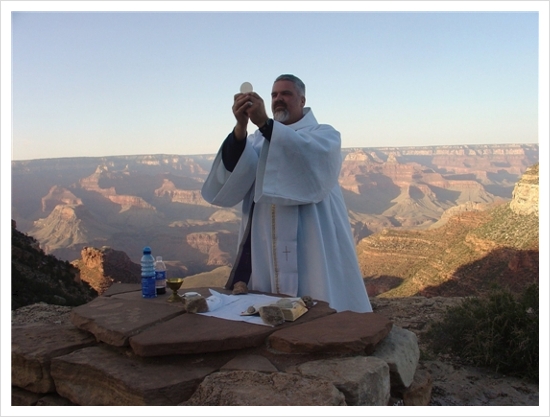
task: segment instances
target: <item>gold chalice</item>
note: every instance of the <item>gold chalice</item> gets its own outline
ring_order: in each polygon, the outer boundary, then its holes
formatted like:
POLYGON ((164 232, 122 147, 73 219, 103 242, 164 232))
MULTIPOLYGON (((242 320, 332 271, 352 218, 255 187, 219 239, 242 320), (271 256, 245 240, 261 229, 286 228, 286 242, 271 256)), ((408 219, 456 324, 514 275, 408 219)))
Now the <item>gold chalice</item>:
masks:
POLYGON ((173 291, 172 295, 168 298, 167 302, 182 302, 182 301, 177 292, 181 286, 183 282, 183 278, 170 278, 166 280, 167 286, 173 291))

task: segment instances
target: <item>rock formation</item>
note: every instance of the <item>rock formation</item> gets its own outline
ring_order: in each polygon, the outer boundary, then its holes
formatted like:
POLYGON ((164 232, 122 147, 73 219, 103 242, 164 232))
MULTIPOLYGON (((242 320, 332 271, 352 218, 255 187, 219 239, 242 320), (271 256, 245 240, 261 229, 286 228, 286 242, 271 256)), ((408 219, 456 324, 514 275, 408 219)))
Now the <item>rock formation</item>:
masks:
POLYGON ((91 247, 84 247, 81 252, 81 259, 72 262, 80 271, 80 276, 82 280, 86 282, 101 295, 115 282, 124 283, 139 283, 141 278, 141 269, 140 265, 133 262, 130 259, 124 252, 115 250, 109 247, 105 246, 99 249, 91 247))
POLYGON ((427 230, 410 230, 386 229, 363 239, 357 246, 359 262, 370 296, 382 295, 386 297, 423 295, 430 296, 459 296, 476 295, 488 290, 494 283, 517 292, 538 281, 539 237, 538 204, 538 164, 527 170, 516 186, 513 201, 485 205, 469 203, 449 209, 438 223, 427 230))
POLYGON ((416 336, 408 330, 395 328, 390 320, 375 313, 337 313, 320 301, 298 320, 277 327, 263 326, 187 313, 180 307, 162 300, 142 300, 137 285, 117 284, 109 292, 88 304, 72 310, 71 324, 47 325, 28 324, 12 327, 12 405, 36 405, 46 397, 60 405, 127 405, 218 406, 222 405, 385 406, 400 401, 405 405, 428 405, 432 380, 415 376, 420 358, 416 336), (167 329, 183 329, 176 332, 167 329))
POLYGON ((214 232, 192 233, 188 234, 186 240, 189 246, 209 256, 206 262, 207 265, 221 266, 230 264, 233 261, 229 257, 228 253, 222 249, 223 245, 228 241, 232 241, 230 234, 224 230, 219 232, 214 232))
POLYGON ((172 181, 165 179, 164 178, 162 186, 154 191, 154 195, 157 197, 163 197, 168 199, 172 202, 182 203, 195 205, 210 206, 202 197, 200 190, 184 190, 178 189, 172 181))
POLYGON ((510 207, 514 213, 521 215, 526 215, 533 214, 539 217, 539 170, 538 163, 528 169, 522 176, 518 183, 515 186, 512 195, 512 200, 510 203, 510 207))
POLYGON ((51 212, 58 204, 76 206, 82 204, 82 200, 78 198, 71 192, 65 188, 56 185, 51 188, 46 196, 43 197, 41 201, 42 203, 42 212, 51 212))
MULTIPOLYGON (((439 355, 431 358, 425 354, 428 348, 424 335, 431 322, 441 320, 447 309, 461 302, 461 298, 436 297, 432 298, 418 297, 408 298, 371 298, 374 311, 394 321, 394 326, 411 331, 418 337, 418 344, 422 353, 412 385, 396 398, 391 398, 390 403, 394 405, 467 406, 539 406, 539 388, 537 384, 484 369, 465 365, 461 359, 447 355, 439 355)), ((32 325, 51 328, 60 333, 62 327, 70 325, 71 308, 40 303, 20 308, 12 312, 12 326, 16 327, 32 325)), ((232 359, 220 353, 220 360, 214 364, 221 372, 230 371, 255 371, 265 373, 277 372, 279 364, 276 360, 282 356, 278 355, 268 358, 254 353, 243 352, 232 359)), ((365 369, 362 365, 351 370, 345 363, 356 365, 365 359, 352 359, 337 367, 343 370, 346 378, 339 381, 335 380, 334 375, 324 374, 332 381, 338 384, 338 390, 345 395, 346 403, 353 404, 353 398, 361 398, 358 391, 352 391, 373 376, 373 372, 360 374, 358 369, 365 369)), ((50 406, 72 406, 71 401, 54 393, 36 393, 12 385, 12 406, 23 405, 50 406)), ((290 373, 301 372, 295 368, 284 368, 290 373)), ((332 361, 327 361, 325 369, 334 370, 330 367, 332 361)), ((304 369, 307 373, 312 366, 306 365, 304 369)), ((198 357, 199 363, 204 362, 204 357, 198 357)), ((205 285, 217 286, 213 283, 205 285)))
POLYGON ((89 176, 80 180, 80 185, 82 189, 95 192, 106 198, 116 204, 120 205, 123 209, 127 209, 131 207, 141 208, 151 210, 156 210, 153 206, 148 203, 141 197, 133 195, 123 194, 117 193, 116 187, 113 186, 109 187, 102 187, 100 183, 105 181, 104 177, 109 178, 109 168, 106 166, 98 166, 95 172, 89 176))
MULTIPOLYGON (((239 216, 238 207, 222 209, 206 204, 199 193, 213 160, 213 155, 182 156, 178 155, 139 155, 135 156, 112 156, 97 158, 73 158, 12 162, 12 214, 24 232, 36 237, 46 252, 69 262, 78 258, 83 247, 99 247, 106 245, 125 252, 135 263, 139 262, 140 252, 146 241, 156 241, 155 248, 178 274, 186 276, 209 271, 220 265, 230 265, 236 256, 239 216), (214 245, 207 251, 190 245, 195 239, 187 240, 187 235, 201 236, 212 232, 230 234, 230 238, 223 237, 224 241, 235 243, 214 245)), ((503 145, 363 148, 341 150, 344 158, 339 180, 343 190, 356 242, 385 228, 426 228, 438 221, 446 210, 461 204, 485 204, 500 199, 510 199, 514 185, 523 171, 538 160, 538 144, 503 145)))
POLYGON ((12 292, 11 303, 11 308, 14 309, 40 302, 45 302, 53 304, 74 306, 86 303, 97 296, 97 292, 90 287, 87 283, 82 281, 78 269, 67 262, 59 260, 52 256, 44 253, 35 239, 20 232, 16 227, 16 222, 12 220, 11 273, 11 288, 12 292))

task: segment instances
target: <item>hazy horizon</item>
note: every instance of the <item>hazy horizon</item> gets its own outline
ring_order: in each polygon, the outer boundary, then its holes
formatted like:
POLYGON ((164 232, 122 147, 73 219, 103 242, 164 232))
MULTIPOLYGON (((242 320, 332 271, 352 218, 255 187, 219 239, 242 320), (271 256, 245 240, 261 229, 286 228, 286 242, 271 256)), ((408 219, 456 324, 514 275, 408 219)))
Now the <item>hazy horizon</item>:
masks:
MULTIPOLYGON (((491 147, 508 146, 518 146, 527 145, 531 146, 535 145, 540 147, 539 143, 531 143, 527 142, 523 143, 498 143, 462 144, 440 145, 413 145, 393 146, 389 145, 385 146, 362 146, 342 147, 341 150, 344 151, 354 149, 389 149, 393 148, 397 149, 414 148, 424 148, 447 147, 482 147, 487 146, 491 147)), ((161 153, 133 154, 116 154, 110 155, 84 156, 53 157, 49 158, 24 159, 20 160, 12 159, 12 162, 21 162, 56 159, 86 159, 99 158, 122 157, 155 156, 159 155, 182 156, 187 156, 191 157, 196 156, 216 156, 215 152, 210 153, 189 154, 161 153)))

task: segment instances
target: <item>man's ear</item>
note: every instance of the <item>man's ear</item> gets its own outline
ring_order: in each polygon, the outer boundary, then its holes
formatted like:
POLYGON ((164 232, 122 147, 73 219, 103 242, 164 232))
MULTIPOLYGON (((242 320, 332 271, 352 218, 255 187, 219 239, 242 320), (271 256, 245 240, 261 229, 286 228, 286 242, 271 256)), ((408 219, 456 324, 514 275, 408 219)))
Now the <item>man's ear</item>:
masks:
POLYGON ((307 97, 303 96, 301 98, 301 106, 304 107, 306 102, 306 98, 307 97))

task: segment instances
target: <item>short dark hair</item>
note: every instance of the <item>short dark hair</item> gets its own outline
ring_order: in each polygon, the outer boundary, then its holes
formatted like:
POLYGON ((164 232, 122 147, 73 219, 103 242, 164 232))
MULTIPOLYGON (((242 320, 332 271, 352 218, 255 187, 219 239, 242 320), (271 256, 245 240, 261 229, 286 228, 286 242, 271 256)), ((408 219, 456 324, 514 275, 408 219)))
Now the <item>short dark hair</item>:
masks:
POLYGON ((305 97, 305 84, 297 77, 291 74, 282 74, 276 78, 275 82, 280 81, 289 81, 293 83, 300 94, 305 97))

